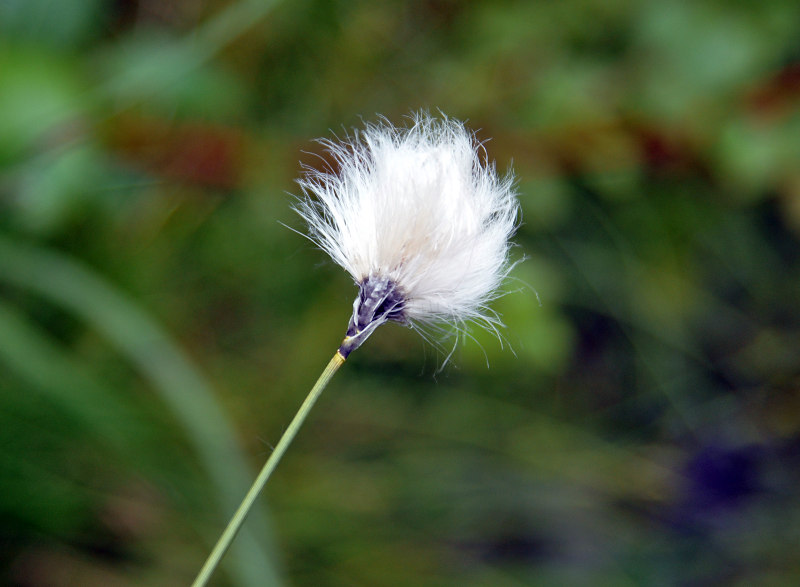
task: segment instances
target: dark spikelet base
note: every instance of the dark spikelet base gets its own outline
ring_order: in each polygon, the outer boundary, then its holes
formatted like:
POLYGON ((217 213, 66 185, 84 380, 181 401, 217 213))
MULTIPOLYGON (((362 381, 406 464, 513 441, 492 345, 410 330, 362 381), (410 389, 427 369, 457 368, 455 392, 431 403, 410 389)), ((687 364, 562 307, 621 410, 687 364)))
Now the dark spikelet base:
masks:
POLYGON ((370 275, 361 282, 358 296, 354 302, 353 313, 349 323, 346 336, 338 352, 345 358, 365 341, 377 327, 388 321, 393 321, 402 323, 406 322, 405 309, 406 299, 402 291, 396 283, 385 277, 370 275))

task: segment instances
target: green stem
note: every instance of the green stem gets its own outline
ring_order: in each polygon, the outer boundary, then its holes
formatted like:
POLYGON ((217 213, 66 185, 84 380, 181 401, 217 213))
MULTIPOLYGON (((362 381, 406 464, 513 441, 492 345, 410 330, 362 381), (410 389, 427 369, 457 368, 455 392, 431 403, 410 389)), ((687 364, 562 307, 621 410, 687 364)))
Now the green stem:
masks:
POLYGON ((275 448, 214 547, 191 587, 200 587, 205 586, 216 569, 246 518, 252 506, 285 452, 293 440, 312 407, 332 377, 346 359, 337 351, 315 383, 305 400, 277 444, 275 448))

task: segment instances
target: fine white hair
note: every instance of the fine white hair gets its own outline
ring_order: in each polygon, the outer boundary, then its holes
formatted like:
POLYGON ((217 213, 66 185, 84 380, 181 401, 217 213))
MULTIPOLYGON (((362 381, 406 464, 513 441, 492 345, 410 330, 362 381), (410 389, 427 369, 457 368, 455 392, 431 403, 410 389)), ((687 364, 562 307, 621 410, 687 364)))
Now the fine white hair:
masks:
POLYGON ((512 172, 498 177, 494 163, 487 161, 484 147, 460 121, 421 113, 412 115, 410 126, 398 128, 384 120, 339 141, 320 139, 339 169, 318 170, 306 167, 299 182, 304 194, 295 208, 308 224, 309 237, 354 278, 361 289, 348 334, 350 338, 371 326, 347 352, 358 346, 380 324, 390 319, 416 326, 444 322, 463 330, 465 322, 477 322, 495 331, 501 320, 487 305, 499 295, 499 289, 511 269, 509 239, 517 227, 518 205, 512 172), (358 312, 373 293, 372 312, 359 323, 358 312))

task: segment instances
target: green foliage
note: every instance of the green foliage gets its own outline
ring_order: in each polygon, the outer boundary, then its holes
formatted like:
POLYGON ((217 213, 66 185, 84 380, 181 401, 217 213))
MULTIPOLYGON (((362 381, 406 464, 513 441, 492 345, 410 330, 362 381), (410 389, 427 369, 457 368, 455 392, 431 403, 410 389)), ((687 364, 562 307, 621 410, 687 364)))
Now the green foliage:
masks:
POLYGON ((494 304, 507 323, 503 342, 474 331, 437 375, 450 343, 438 350, 404 328, 387 326, 350 358, 318 404, 273 479, 218 584, 369 585, 797 585, 800 344, 800 73, 797 2, 478 1, 474 2, 113 2, 82 2, 0 1, 0 540, 0 583, 27 585, 187 584, 262 462, 343 335, 355 290, 347 277, 290 228, 301 228, 289 209, 300 164, 323 165, 315 138, 343 132, 381 113, 397 123, 413 109, 426 108, 467 120, 501 170, 514 164, 523 212, 510 292, 494 304))

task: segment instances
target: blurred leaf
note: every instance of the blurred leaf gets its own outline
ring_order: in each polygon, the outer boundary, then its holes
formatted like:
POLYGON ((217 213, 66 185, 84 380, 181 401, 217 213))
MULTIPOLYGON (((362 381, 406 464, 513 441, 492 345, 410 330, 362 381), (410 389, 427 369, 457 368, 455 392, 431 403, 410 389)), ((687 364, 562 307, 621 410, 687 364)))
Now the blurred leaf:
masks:
MULTIPOLYGON (((16 286, 31 290, 63 306, 89 322, 113 343, 148 377, 181 422, 218 491, 220 509, 226 513, 237 505, 251 477, 239 454, 234 437, 210 387, 185 356, 144 312, 84 267, 55 253, 21 245, 2 237, 0 241, 0 279, 16 286)), ((253 512, 252 518, 262 520, 259 529, 245 528, 233 551, 235 556, 241 557, 235 569, 246 584, 262 585, 267 577, 269 582, 277 584, 278 580, 270 559, 273 551, 269 538, 264 531, 264 513, 253 512)))
POLYGON ((800 157, 800 112, 788 119, 771 124, 739 119, 730 121, 721 132, 717 153, 720 177, 736 197, 745 201, 757 200, 764 197, 769 190, 776 188, 775 184, 796 171, 796 164, 800 157))
POLYGON ((779 15, 789 8, 773 2, 761 15, 752 14, 745 6, 733 11, 727 4, 668 2, 647 3, 639 13, 639 25, 636 29, 638 55, 642 58, 640 74, 643 78, 644 106, 655 113, 668 119, 690 118, 699 121, 704 116, 721 114, 714 109, 725 94, 748 82, 775 57, 775 53, 782 48, 781 37, 792 34, 787 26, 779 24, 780 17, 773 19, 763 17, 769 14, 779 15))
POLYGON ((53 159, 48 158, 31 161, 22 173, 18 180, 15 212, 20 222, 26 229, 40 233, 49 233, 78 217, 87 204, 96 198, 95 191, 105 178, 101 153, 86 144, 52 153, 53 159))
POLYGON ((84 104, 82 95, 85 89, 73 62, 60 56, 34 49, 3 48, 0 52, 0 139, 0 165, 5 165, 27 155, 35 148, 44 146, 69 130, 70 125, 75 124, 82 113, 84 104))
POLYGON ((72 47, 89 39, 102 21, 103 7, 108 4, 107 0, 70 0, 70 2, 54 2, 50 0, 4 0, 0 4, 0 34, 17 41, 25 41, 59 47, 72 47))
POLYGON ((231 119, 241 111, 244 96, 240 82, 231 74, 215 66, 204 64, 205 52, 194 51, 191 46, 177 44, 170 36, 148 31, 128 38, 103 55, 100 65, 105 78, 109 80, 103 88, 105 94, 120 105, 146 103, 147 108, 187 117, 206 117, 216 119, 231 119))
POLYGON ((130 444, 134 442, 135 431, 140 430, 136 417, 122 401, 96 382, 41 333, 36 332, 33 326, 26 323, 21 314, 0 301, 0 358, 7 366, 7 370, 15 372, 73 416, 100 441, 119 453, 125 453, 130 444))

